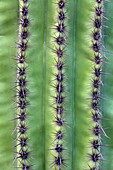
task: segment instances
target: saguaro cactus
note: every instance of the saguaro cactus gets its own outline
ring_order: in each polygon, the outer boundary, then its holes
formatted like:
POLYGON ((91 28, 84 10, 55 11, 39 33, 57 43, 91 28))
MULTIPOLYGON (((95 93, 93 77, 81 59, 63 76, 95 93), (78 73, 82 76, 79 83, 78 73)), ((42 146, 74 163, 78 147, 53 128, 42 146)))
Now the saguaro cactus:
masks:
POLYGON ((3 170, 11 170, 16 169, 27 170, 31 169, 36 170, 47 170, 52 169, 61 170, 65 169, 70 170, 113 170, 113 136, 112 132, 113 128, 112 118, 113 106, 113 99, 112 86, 113 82, 112 73, 113 68, 112 63, 112 55, 113 36, 112 25, 113 27, 112 11, 113 5, 111 1, 101 0, 48 0, 19 0, 17 1, 1 0, 0 5, 0 95, 0 168, 3 170))
POLYGON ((16 87, 16 97, 17 101, 16 102, 17 114, 15 119, 17 120, 16 123, 16 130, 15 128, 16 134, 16 139, 17 143, 15 147, 16 147, 16 155, 15 159, 17 160, 17 168, 24 169, 30 169, 31 166, 28 161, 30 152, 29 150, 28 143, 28 138, 27 131, 28 129, 26 120, 27 118, 27 106, 29 103, 27 99, 28 89, 26 86, 27 86, 27 63, 26 65, 27 55, 28 42, 29 32, 29 25, 30 23, 28 15, 29 9, 29 7, 26 1, 22 0, 24 1, 20 1, 19 6, 19 33, 17 47, 17 58, 16 56, 17 64, 17 68, 16 87))

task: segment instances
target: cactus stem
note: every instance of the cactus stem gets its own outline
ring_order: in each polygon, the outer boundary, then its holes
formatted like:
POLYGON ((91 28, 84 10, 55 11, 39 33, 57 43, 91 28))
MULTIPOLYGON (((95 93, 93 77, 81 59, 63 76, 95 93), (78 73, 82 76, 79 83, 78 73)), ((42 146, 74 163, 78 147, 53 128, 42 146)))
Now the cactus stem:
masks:
POLYGON ((29 170, 31 166, 30 164, 29 166, 29 157, 30 153, 29 149, 28 138, 27 129, 28 131, 27 120, 27 107, 29 104, 29 102, 27 98, 28 94, 27 83, 27 65, 26 60, 28 44, 29 30, 28 28, 30 23, 28 16, 29 11, 28 6, 28 1, 26 0, 20 0, 19 3, 20 3, 19 16, 19 34, 17 46, 17 54, 16 58, 17 64, 16 63, 17 68, 16 87, 16 104, 17 112, 16 117, 15 119, 17 123, 16 130, 16 146, 15 144, 16 151, 16 155, 15 159, 17 160, 17 167, 20 169, 25 170, 29 170))
POLYGON ((64 56, 65 54, 65 48, 67 44, 66 41, 66 29, 67 29, 65 20, 67 19, 65 5, 66 7, 66 1, 62 0, 58 0, 58 2, 56 3, 58 7, 57 12, 57 22, 54 26, 53 28, 55 31, 55 33, 53 37, 55 46, 52 50, 53 54, 54 52, 56 56, 54 68, 56 69, 55 75, 53 72, 53 74, 55 82, 53 85, 53 80, 51 86, 55 95, 53 96, 51 96, 53 100, 53 102, 52 107, 55 113, 54 119, 53 122, 55 125, 57 129, 57 132, 55 133, 56 139, 55 137, 54 144, 55 142, 54 148, 53 148, 49 150, 54 151, 55 154, 53 164, 52 162, 51 167, 54 167, 60 170, 62 169, 62 166, 66 166, 65 160, 63 157, 63 151, 66 150, 63 146, 63 142, 62 141, 64 138, 64 133, 63 128, 67 123, 65 119, 64 118, 64 113, 65 109, 64 108, 64 104, 66 100, 66 97, 64 93, 66 92, 66 88, 64 84, 65 80, 66 82, 64 70, 65 66, 64 56))
POLYGON ((94 57, 92 60, 94 64, 93 78, 92 83, 91 100, 91 104, 92 120, 94 123, 93 127, 91 129, 94 137, 93 138, 91 142, 92 153, 90 155, 89 153, 90 160, 91 160, 93 164, 91 165, 94 166, 89 168, 89 169, 98 170, 100 167, 100 162, 103 158, 102 154, 100 153, 101 151, 102 142, 101 139, 101 134, 102 134, 107 137, 106 133, 105 133, 101 124, 102 118, 102 111, 100 107, 100 103, 103 98, 101 94, 101 90, 102 80, 101 74, 105 74, 102 70, 104 61, 103 56, 104 58, 103 49, 103 39, 102 30, 104 27, 103 23, 104 13, 104 5, 103 0, 96 0, 96 4, 94 12, 94 16, 93 23, 94 29, 92 35, 92 49, 94 56, 94 57))

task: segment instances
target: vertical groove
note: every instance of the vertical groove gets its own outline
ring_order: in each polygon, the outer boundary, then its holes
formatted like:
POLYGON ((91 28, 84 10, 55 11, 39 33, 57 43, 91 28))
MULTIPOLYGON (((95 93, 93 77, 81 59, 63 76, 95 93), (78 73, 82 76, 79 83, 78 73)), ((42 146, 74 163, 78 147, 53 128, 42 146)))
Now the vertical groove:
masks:
POLYGON ((42 88, 43 86, 42 91, 42 132, 43 136, 42 143, 42 152, 43 166, 43 170, 45 170, 46 166, 45 168, 45 160, 46 162, 45 157, 45 101, 46 95, 45 97, 46 91, 46 49, 47 33, 47 21, 48 9, 47 11, 48 7, 48 0, 45 0, 44 3, 44 11, 45 9, 44 14, 44 26, 43 24, 44 28, 44 36, 43 51, 43 61, 42 65, 43 71, 43 75, 42 75, 43 77, 42 88))
POLYGON ((77 3, 76 0, 74 0, 74 20, 73 22, 74 34, 73 49, 74 49, 73 54, 73 65, 72 69, 73 77, 72 75, 73 80, 72 85, 73 102, 72 109, 72 170, 76 169, 75 168, 75 86, 76 72, 75 64, 76 60, 76 40, 75 42, 76 38, 76 11, 77 5, 76 7, 77 3))

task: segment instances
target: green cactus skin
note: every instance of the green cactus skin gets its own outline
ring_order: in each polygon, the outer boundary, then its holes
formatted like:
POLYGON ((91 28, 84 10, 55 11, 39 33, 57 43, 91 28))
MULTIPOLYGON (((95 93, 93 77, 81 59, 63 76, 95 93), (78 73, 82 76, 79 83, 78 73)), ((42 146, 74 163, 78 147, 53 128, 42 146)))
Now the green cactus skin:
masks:
POLYGON ((67 78, 66 85, 69 94, 70 93, 73 95, 67 95, 67 104, 66 119, 69 124, 70 127, 71 125, 71 128, 67 128, 66 131, 68 138, 66 138, 68 145, 66 145, 66 148, 69 150, 67 156, 69 159, 67 162, 68 166, 72 168, 73 169, 76 167, 75 162, 75 113, 76 115, 75 108, 75 81, 76 77, 75 74, 76 52, 76 14, 77 4, 76 0, 72 0, 74 1, 68 1, 67 9, 69 18, 67 22, 67 25, 71 26, 70 27, 68 34, 67 44, 68 44, 67 52, 68 56, 66 59, 66 68, 68 68, 65 72, 66 76, 69 77, 70 81, 69 82, 67 78), (72 17, 73 19, 73 20, 71 19, 72 17), (72 10, 69 10, 70 9, 72 10))
POLYGON ((109 27, 105 29, 104 34, 104 44, 107 50, 106 54, 107 60, 107 64, 104 65, 103 72, 107 73, 103 78, 104 85, 102 89, 102 92, 106 99, 107 100, 103 100, 102 105, 103 115, 105 119, 105 121, 103 118, 102 126, 106 128, 106 132, 109 138, 104 137, 104 136, 102 137, 103 143, 105 145, 102 149, 102 153, 104 156, 105 161, 101 162, 102 170, 106 170, 107 169, 112 170, 113 168, 113 133, 112 135, 113 127, 113 111, 112 113, 113 107, 113 97, 112 99, 113 89, 112 87, 113 83, 113 64, 112 66, 113 60, 113 39, 112 41, 113 33, 113 28, 112 30, 113 22, 112 12, 113 6, 113 4, 110 0, 109 2, 105 2, 105 7, 106 17, 109 19, 106 21, 106 25, 109 27))
POLYGON ((14 84, 12 83, 16 80, 14 79, 15 75, 15 67, 14 69, 15 62, 16 61, 11 58, 14 58, 16 53, 15 43, 17 40, 17 34, 15 30, 17 30, 18 16, 16 11, 15 13, 15 9, 18 9, 18 2, 16 1, 10 1, 8 0, 4 1, 0 1, 0 95, 0 130, 0 158, 0 169, 5 170, 12 170, 14 165, 13 164, 14 151, 13 153, 14 139, 13 137, 14 133, 14 120, 12 121, 14 117, 14 106, 13 99, 14 94, 12 89, 14 89, 14 84))
POLYGON ((76 58, 75 59, 75 72, 73 73, 73 77, 75 77, 75 84, 74 89, 75 93, 74 97, 75 99, 74 105, 75 111, 75 119, 74 119, 72 124, 74 123, 75 125, 75 129, 74 127, 75 135, 74 133, 75 139, 75 147, 74 145, 75 153, 73 164, 74 164, 73 169, 78 170, 86 169, 90 168, 88 166, 89 158, 87 154, 91 150, 89 142, 92 134, 91 135, 91 130, 88 129, 91 127, 91 110, 90 103, 91 105, 91 100, 87 100, 85 99, 90 98, 91 85, 92 81, 91 80, 91 76, 89 76, 93 71, 93 63, 90 62, 89 57, 89 56, 92 57, 93 55, 92 49, 90 48, 91 46, 90 35, 92 28, 93 30, 93 25, 90 19, 92 17, 92 13, 93 7, 95 4, 95 2, 89 1, 91 2, 87 1, 83 0, 85 1, 77 1, 76 4, 76 20, 75 49, 76 58))
POLYGON ((29 58, 29 75, 30 81, 28 85, 29 86, 28 88, 31 92, 29 96, 31 105, 28 109, 28 112, 34 114, 29 117, 28 124, 30 124, 29 135, 29 136, 33 136, 30 139, 33 160, 32 158, 32 164, 34 165, 34 169, 41 169, 41 170, 50 168, 50 161, 51 159, 50 148, 52 140, 52 136, 51 132, 52 126, 51 122, 52 118, 50 106, 50 84, 52 71, 51 67, 53 64, 52 56, 50 47, 51 37, 51 31, 52 31, 51 27, 54 23, 54 14, 55 8, 54 3, 50 3, 48 0, 40 1, 39 0, 34 3, 30 3, 29 9, 30 9, 31 22, 30 29, 31 36, 30 43, 31 44, 29 49, 28 50, 28 55, 32 57, 29 58), (37 16, 38 17, 34 20, 35 16, 37 16))
MULTIPOLYGON (((92 153, 91 143, 94 137, 92 133, 92 125, 95 125, 91 118, 92 118, 91 107, 92 77, 94 70, 94 53, 92 49, 92 38, 91 33, 94 29, 93 21, 91 22, 90 18, 94 19, 92 12, 98 1, 94 0, 86 1, 88 0, 69 0, 66 6, 66 12, 67 10, 69 20, 66 19, 67 32, 66 43, 67 41, 66 50, 67 56, 65 56, 65 68, 64 68, 65 76, 69 78, 65 80, 64 85, 69 93, 64 93, 66 98, 65 111, 65 120, 69 126, 63 126, 63 131, 65 135, 63 140, 63 148, 68 149, 63 152, 63 159, 68 158, 70 159, 66 161, 67 167, 63 166, 61 168, 62 170, 66 169, 79 170, 90 170, 94 165, 88 155, 92 153), (88 60, 90 56, 92 60, 88 60)), ((26 53, 26 62, 28 65, 27 75, 28 82, 26 86, 30 93, 26 99, 30 101, 30 105, 26 111, 31 116, 27 116, 28 128, 26 135, 30 137, 28 143, 30 143, 30 148, 32 152, 30 154, 31 160, 28 165, 34 165, 29 169, 40 170, 46 170, 50 169, 50 165, 54 160, 54 156, 50 154, 54 152, 49 149, 52 149, 56 146, 52 143, 55 137, 51 132, 55 132, 57 130, 57 126, 52 124, 55 120, 52 108, 50 106, 51 100, 50 96, 56 95, 56 92, 51 91, 51 80, 54 76, 52 74, 55 68, 51 67, 55 62, 56 55, 52 53, 51 48, 53 48, 53 42, 54 30, 50 28, 54 25, 58 11, 56 8, 58 0, 53 1, 51 0, 35 0, 31 1, 29 0, 29 16, 30 22, 28 42, 28 47, 26 53)), ((17 158, 15 165, 12 164, 14 155, 13 150, 13 146, 18 144, 14 141, 12 133, 14 121, 9 121, 10 119, 14 119, 14 109, 10 109, 11 103, 13 103, 11 90, 12 85, 15 80, 13 80, 14 70, 10 67, 15 65, 14 61, 9 59, 13 58, 16 53, 16 48, 12 48, 9 46, 14 46, 14 42, 17 42, 17 37, 16 32, 18 25, 17 13, 20 9, 18 6, 19 1, 12 0, 12 1, 7 0, 5 1, 1 0, 0 5, 0 53, 1 58, 0 63, 0 111, 0 127, 1 131, 0 134, 1 138, 0 143, 0 168, 4 170, 12 170, 16 167, 22 167, 17 158)), ((102 120, 103 127, 110 127, 107 134, 112 139, 107 141, 101 134, 102 141, 103 144, 110 143, 110 148, 100 147, 101 152, 108 161, 98 163, 102 170, 112 170, 113 168, 112 157, 113 149, 112 142, 113 144, 112 133, 113 129, 112 122, 112 108, 113 104, 112 85, 112 75, 101 76, 105 83, 102 92, 103 96, 108 97, 108 102, 99 100, 102 104, 103 116, 110 118, 110 121, 106 121, 102 120)), ((105 39, 105 46, 112 52, 112 35, 113 37, 112 28, 112 4, 110 1, 106 7, 109 19, 108 24, 110 29, 105 29, 105 34, 107 34, 109 38, 105 39)), ((112 54, 110 56, 110 64, 106 65, 102 72, 112 72, 112 54)), ((19 146, 17 146, 17 153, 19 150, 19 146)), ((59 168, 54 166, 51 169, 59 168)), ((20 28, 18 32, 22 32, 20 28)), ((99 87, 101 92, 101 87, 99 87)))

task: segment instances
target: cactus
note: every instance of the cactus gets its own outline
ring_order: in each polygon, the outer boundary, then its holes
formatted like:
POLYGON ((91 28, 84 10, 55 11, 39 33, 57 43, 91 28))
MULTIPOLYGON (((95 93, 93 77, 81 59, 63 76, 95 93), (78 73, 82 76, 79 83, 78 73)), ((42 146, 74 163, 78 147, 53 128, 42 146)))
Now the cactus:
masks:
POLYGON ((66 169, 75 170, 113 170, 113 137, 112 132, 113 128, 112 121, 112 109, 113 104, 112 83, 112 72, 113 68, 112 63, 112 39, 113 35, 112 26, 113 25, 112 12, 113 4, 104 0, 85 0, 81 1, 73 0, 56 0, 52 1, 46 0, 36 0, 32 1, 28 0, 22 0, 14 1, 2 0, 0 3, 0 53, 1 57, 0 68, 0 117, 1 115, 0 124, 1 134, 0 143, 0 166, 2 170, 10 170, 17 169, 26 170, 30 169, 37 170, 46 170, 51 169, 62 170, 66 169))
POLYGON ((16 66, 17 70, 16 85, 16 102, 17 114, 15 118, 16 120, 16 130, 15 128, 16 134, 16 139, 15 139, 17 142, 15 146, 16 148, 16 154, 15 158, 17 161, 17 166, 15 167, 22 169, 30 169, 31 166, 28 161, 30 152, 29 149, 28 141, 28 137, 27 130, 28 132, 27 122, 26 120, 28 115, 27 111, 27 107, 29 103, 27 97, 28 93, 27 82, 27 51, 28 47, 29 29, 29 25, 30 23, 28 15, 29 11, 29 7, 26 1, 20 1, 19 6, 19 29, 18 34, 19 34, 18 38, 17 49, 17 56, 16 58, 17 62, 16 66))

